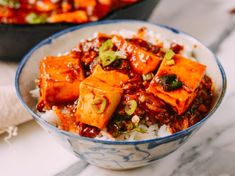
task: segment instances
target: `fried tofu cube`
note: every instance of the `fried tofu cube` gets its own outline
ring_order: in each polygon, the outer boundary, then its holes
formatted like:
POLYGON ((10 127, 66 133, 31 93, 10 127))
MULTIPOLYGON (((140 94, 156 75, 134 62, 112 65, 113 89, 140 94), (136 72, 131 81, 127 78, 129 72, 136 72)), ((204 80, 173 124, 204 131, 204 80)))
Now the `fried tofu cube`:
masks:
POLYGON ((40 99, 38 105, 42 107, 46 106, 48 108, 55 104, 57 104, 74 101, 78 98, 79 94, 79 87, 80 83, 84 78, 83 70, 82 69, 79 60, 70 56, 62 56, 58 57, 50 56, 41 60, 40 65, 40 78, 39 82, 40 92, 40 99))
POLYGON ((100 65, 97 65, 94 70, 92 75, 98 79, 101 80, 107 84, 109 84, 111 86, 116 87, 120 87, 122 84, 127 82, 129 78, 126 74, 123 74, 119 72, 114 70, 115 71, 104 71, 100 65))
POLYGON ((74 3, 76 7, 80 8, 95 7, 97 3, 96 0, 74 0, 74 3))
POLYGON ((88 21, 88 17, 86 12, 83 10, 77 10, 77 11, 62 13, 58 13, 52 14, 52 15, 48 17, 47 22, 54 23, 64 22, 73 23, 81 23, 86 22, 88 21))
POLYGON ((112 115, 116 109, 120 101, 123 92, 120 84, 125 82, 128 80, 128 76, 119 72, 115 71, 104 71, 99 64, 97 65, 92 75, 83 80, 80 85, 80 94, 76 114, 76 121, 78 121, 89 125, 94 126, 100 129, 104 129, 107 125, 112 115))
POLYGON ((80 86, 80 95, 77 107, 76 116, 76 120, 83 123, 93 126, 97 127, 101 129, 105 128, 110 119, 112 115, 119 103, 121 98, 122 93, 122 89, 120 88, 113 87, 92 76, 91 76, 82 81, 82 82, 80 86), (98 106, 103 106, 102 103, 105 103, 103 110, 100 111, 101 107, 98 106), (95 101, 100 99, 100 105, 95 103, 95 101))
POLYGON ((130 59, 131 65, 132 67, 137 73, 142 74, 146 74, 155 70, 159 65, 162 59, 152 53, 145 50, 129 42, 120 36, 113 36, 112 41, 116 46, 119 50, 125 51, 127 54, 131 56, 130 59))
POLYGON ((99 4, 100 3, 104 5, 111 6, 113 1, 111 0, 99 0, 99 4))
POLYGON ((179 115, 184 113, 187 109, 196 96, 197 94, 197 89, 205 73, 206 67, 206 66, 176 54, 173 58, 175 63, 172 65, 167 65, 166 63, 166 59, 163 60, 161 65, 157 73, 151 82, 149 87, 147 91, 152 93, 169 104, 177 111, 179 115), (167 75, 171 75, 174 74, 178 77, 176 78, 181 81, 183 85, 181 88, 175 90, 169 91, 164 90, 163 86, 159 82, 159 78, 162 76, 167 75))

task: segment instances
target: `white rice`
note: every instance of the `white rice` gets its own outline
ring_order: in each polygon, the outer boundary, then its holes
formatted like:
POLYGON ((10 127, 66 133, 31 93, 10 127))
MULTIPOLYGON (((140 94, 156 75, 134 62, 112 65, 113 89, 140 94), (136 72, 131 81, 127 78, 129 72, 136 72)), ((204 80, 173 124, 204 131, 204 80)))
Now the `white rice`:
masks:
MULTIPOLYGON (((171 39, 173 38, 167 35, 162 35, 161 33, 157 33, 153 31, 147 29, 145 35, 144 34, 143 39, 151 43, 152 44, 163 43, 163 48, 167 48, 166 49, 170 48, 170 44, 173 42, 177 43, 184 46, 184 49, 181 54, 184 56, 193 60, 196 60, 196 58, 192 56, 193 48, 192 46, 188 45, 184 45, 181 40, 171 39)), ((136 31, 125 30, 121 30, 119 31, 113 31, 112 34, 117 34, 123 36, 125 38, 131 38, 135 36, 136 35, 136 31)))
MULTIPOLYGON (((97 135, 96 139, 107 140, 115 141, 116 140, 122 140, 127 141, 140 140, 156 138, 160 137, 164 137, 172 134, 169 129, 169 126, 165 125, 160 126, 160 127, 156 124, 152 125, 148 127, 145 125, 141 124, 140 123, 139 128, 146 132, 140 132, 133 130, 129 132, 122 134, 116 138, 112 137, 107 131, 107 129, 102 130, 98 136, 97 135)), ((180 41, 176 41, 163 35, 162 34, 147 30, 144 39, 149 42, 153 44, 157 44, 159 42, 163 42, 163 47, 167 49, 168 47, 169 49, 171 42, 175 42, 184 46, 184 50, 180 53, 186 57, 196 60, 195 59, 192 55, 193 49, 191 46, 183 45, 180 41)), ((56 126, 60 123, 59 119, 56 115, 53 110, 49 110, 44 113, 38 113, 42 118, 46 120, 52 124, 56 126)), ((125 30, 121 30, 119 31, 113 31, 112 34, 118 34, 124 37, 125 38, 132 38, 135 34, 136 36, 136 31, 125 30)), ((39 98, 39 90, 38 88, 29 92, 34 98, 39 98)), ((124 57, 125 53, 121 52, 117 53, 121 55, 124 57)), ((92 38, 96 37, 98 33, 95 33, 92 37, 92 38)), ((61 54, 58 55, 64 55, 65 53, 61 54)))
MULTIPOLYGON (((160 137, 164 137, 170 135, 171 135, 171 133, 168 126, 164 125, 163 125, 159 128, 157 124, 152 125, 148 127, 146 125, 140 124, 139 127, 140 128, 145 132, 132 131, 122 134, 116 138, 112 137, 107 131, 107 129, 102 130, 96 138, 96 139, 105 140, 116 141, 114 140, 122 141, 120 140, 130 141, 137 140, 150 139, 160 137)), ((60 124, 60 120, 56 115, 54 111, 55 110, 49 110, 44 113, 38 112, 37 112, 39 116, 50 123, 55 126, 57 126, 60 124)), ((39 97, 39 89, 37 88, 29 92, 32 96, 33 97, 38 99, 39 97)))
POLYGON ((146 125, 140 124, 139 127, 147 131, 144 133, 136 131, 132 131, 122 134, 116 138, 112 137, 107 131, 107 129, 101 131, 99 135, 95 138, 97 139, 106 140, 116 141, 114 140, 123 141, 131 141, 136 140, 151 139, 159 137, 164 137, 172 134, 170 131, 168 126, 164 125, 163 125, 159 128, 157 124, 152 125, 148 127, 146 125))
POLYGON ((58 118, 53 110, 49 110, 44 113, 38 112, 38 115, 44 119, 48 122, 54 125, 54 126, 58 126, 60 123, 60 119, 58 118))
POLYGON ((32 97, 39 99, 40 97, 40 92, 39 88, 38 88, 31 90, 30 93, 32 97))
POLYGON ((164 137, 172 134, 170 131, 168 126, 166 125, 162 125, 159 130, 158 133, 158 137, 164 137))
POLYGON ((124 30, 116 31, 111 32, 111 34, 118 35, 116 34, 120 35, 125 38, 132 38, 135 34, 136 36, 136 32, 128 30, 122 29, 124 30))

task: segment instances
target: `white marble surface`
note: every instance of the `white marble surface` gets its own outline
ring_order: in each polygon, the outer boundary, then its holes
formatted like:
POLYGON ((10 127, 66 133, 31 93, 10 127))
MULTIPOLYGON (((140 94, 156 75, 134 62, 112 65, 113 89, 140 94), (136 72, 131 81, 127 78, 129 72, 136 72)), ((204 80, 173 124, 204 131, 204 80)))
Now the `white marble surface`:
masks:
MULTIPOLYGON (((34 122, 29 122, 19 127, 19 136, 11 139, 11 147, 3 141, 4 136, 0 136, 0 167, 1 171, 0 175, 8 176, 15 175, 22 175, 26 176, 37 175, 47 176, 52 175, 69 176, 67 175, 96 176, 118 176, 122 175, 127 176, 141 175, 176 176, 235 176, 235 16, 231 15, 227 12, 235 6, 235 0, 206 0, 202 1, 188 0, 163 0, 155 10, 150 21, 156 23, 161 23, 175 27, 184 31, 196 37, 212 48, 216 52, 226 71, 228 82, 228 89, 224 101, 217 111, 198 132, 185 144, 180 149, 163 159, 152 165, 134 170, 124 171, 111 171, 102 169, 89 165, 80 171, 80 167, 86 166, 73 156, 63 149, 51 138, 34 122)), ((0 81, 6 79, 1 76, 0 81)), ((0 63, 0 68, 3 64, 4 63, 0 63)))

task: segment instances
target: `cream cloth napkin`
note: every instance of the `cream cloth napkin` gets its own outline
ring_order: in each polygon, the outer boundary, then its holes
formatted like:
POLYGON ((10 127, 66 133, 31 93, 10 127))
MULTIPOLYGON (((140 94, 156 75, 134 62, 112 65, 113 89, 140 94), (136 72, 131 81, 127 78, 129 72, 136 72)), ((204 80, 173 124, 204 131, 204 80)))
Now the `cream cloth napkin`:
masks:
POLYGON ((17 63, 12 63, 1 61, 0 62, 0 132, 9 131, 9 129, 12 129, 12 126, 16 126, 33 118, 30 115, 24 108, 19 101, 16 95, 14 83, 16 67, 17 67, 17 63))

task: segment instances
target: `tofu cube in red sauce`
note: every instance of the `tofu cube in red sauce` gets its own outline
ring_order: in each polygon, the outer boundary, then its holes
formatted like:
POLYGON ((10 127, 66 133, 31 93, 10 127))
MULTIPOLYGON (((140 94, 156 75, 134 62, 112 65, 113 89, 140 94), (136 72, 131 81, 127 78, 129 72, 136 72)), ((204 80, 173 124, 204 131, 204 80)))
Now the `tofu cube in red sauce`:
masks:
MULTIPOLYGON (((54 105, 57 109, 57 114, 61 120, 60 128, 89 137, 94 137, 98 135, 101 129, 107 128, 107 132, 113 137, 117 137, 122 134, 136 129, 137 127, 132 120, 133 115, 139 118, 139 124, 143 124, 148 127, 157 123, 159 127, 164 124, 168 126, 171 133, 183 130, 198 122, 209 112, 213 96, 212 85, 212 81, 205 73, 206 66, 183 57, 179 54, 184 50, 183 46, 176 43, 171 43, 171 49, 175 52, 173 65, 165 65, 166 61, 164 58, 165 52, 162 45, 154 45, 146 41, 142 38, 137 37, 126 39, 118 35, 108 35, 100 33, 95 38, 81 42, 77 47, 70 52, 68 56, 56 57, 47 57, 40 62, 40 84, 39 84, 41 95, 37 108, 44 107, 50 109, 54 105), (110 39, 113 45, 110 49, 114 53, 118 51, 124 51, 126 58, 117 58, 108 65, 102 65, 102 61, 99 50, 103 43, 110 39), (160 77, 165 75, 174 75, 182 82, 182 86, 176 90, 166 91, 158 81, 160 77), (109 104, 104 108, 104 112, 97 112, 92 104, 96 94, 101 97, 103 97, 114 106, 109 110, 109 104), (67 120, 67 116, 59 113, 66 105, 74 107, 69 110, 71 118, 67 120), (130 102, 134 103, 134 111, 130 113, 126 110, 130 102), (73 67, 68 67, 69 63, 72 63, 73 67), (109 74, 114 72, 119 73, 115 75, 109 74), (99 74, 95 71, 99 68, 99 74), (113 99, 117 103, 111 103, 113 99), (125 81, 120 81, 125 77, 125 81), (118 81, 118 88, 116 83, 118 81)), ((102 107, 99 103, 98 108, 102 107)))
POLYGON ((40 99, 38 103, 37 108, 42 111, 44 109, 50 109, 54 105, 67 103, 71 102, 75 100, 79 97, 79 87, 80 83, 84 78, 84 74, 79 59, 68 56, 57 56, 59 57, 52 56, 48 56, 41 60, 40 65, 40 76, 39 81, 40 95, 40 99))

